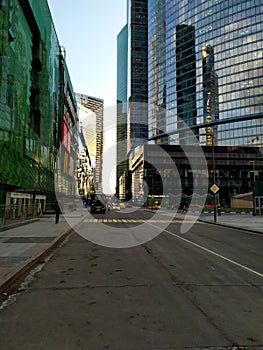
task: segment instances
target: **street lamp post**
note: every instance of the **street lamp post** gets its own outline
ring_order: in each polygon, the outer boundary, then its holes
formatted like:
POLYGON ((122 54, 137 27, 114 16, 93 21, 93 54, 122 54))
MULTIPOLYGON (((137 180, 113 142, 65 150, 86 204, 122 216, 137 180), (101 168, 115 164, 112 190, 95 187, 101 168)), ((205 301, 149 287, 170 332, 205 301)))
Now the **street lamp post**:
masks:
POLYGON ((255 161, 253 160, 248 162, 253 164, 253 181, 255 184, 255 161))
MULTIPOLYGON (((216 182, 215 169, 215 160, 214 143, 214 135, 213 133, 211 134, 212 138, 212 160, 213 176, 213 184, 217 183, 216 182)), ((214 214, 214 221, 216 224, 217 220, 217 216, 216 199, 216 192, 214 192, 213 194, 213 198, 214 214)))
POLYGON ((154 175, 152 172, 151 177, 151 183, 152 181, 151 186, 151 193, 152 191, 151 196, 151 205, 152 203, 151 207, 151 210, 153 210, 154 200, 154 177, 153 179, 154 175))

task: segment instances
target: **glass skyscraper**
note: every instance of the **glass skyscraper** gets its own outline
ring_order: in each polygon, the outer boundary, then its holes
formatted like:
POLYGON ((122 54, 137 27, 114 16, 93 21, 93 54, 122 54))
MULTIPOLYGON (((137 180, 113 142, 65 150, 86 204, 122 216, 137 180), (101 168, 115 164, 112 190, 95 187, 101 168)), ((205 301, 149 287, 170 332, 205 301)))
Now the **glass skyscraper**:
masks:
MULTIPOLYGON (((149 136, 155 136, 166 131, 166 124, 164 111, 166 108, 166 57, 165 53, 166 51, 165 28, 165 0, 161 0, 153 2, 149 1, 149 53, 148 57, 149 73, 148 77, 149 81, 149 97, 150 105, 148 117, 149 123, 149 136)), ((163 137, 160 141, 161 143, 166 141, 163 137)))
POLYGON ((127 154, 127 90, 128 68, 128 25, 125 25, 122 29, 118 35, 117 40, 117 151, 117 160, 116 183, 116 188, 118 192, 118 182, 120 177, 128 168, 128 161, 126 160, 127 154))
POLYGON ((90 132, 95 130, 96 134, 93 134, 93 138, 89 132, 89 134, 86 132, 86 136, 88 144, 92 147, 91 150, 93 152, 92 159, 95 155, 95 169, 94 180, 95 189, 97 193, 102 193, 102 183, 103 151, 104 143, 103 126, 104 104, 104 100, 102 99, 86 95, 85 94, 75 93, 76 98, 77 102, 88 110, 95 113, 95 118, 93 117, 90 118, 86 116, 82 121, 84 132, 89 130, 90 132), (94 153, 94 147, 95 149, 95 154, 94 153))
POLYGON ((263 51, 262 42, 263 5, 261 0, 231 0, 227 1, 219 0, 210 1, 188 0, 148 0, 149 30, 148 38, 149 66, 149 136, 167 140, 167 136, 177 132, 177 116, 195 130, 201 144, 210 146, 212 133, 216 145, 232 145, 232 146, 262 143, 263 131, 262 119, 263 105, 263 51), (158 108, 165 107, 169 114, 155 113, 158 108))
POLYGON ((127 183, 128 176, 128 159, 132 150, 143 143, 148 136, 148 40, 148 0, 127 0, 127 23, 120 32, 117 39, 117 136, 117 161, 116 184, 116 194, 119 195, 119 178, 124 178, 123 183, 127 183))
POLYGON ((148 40, 148 0, 127 0, 128 8, 128 67, 128 103, 129 101, 127 120, 127 146, 128 152, 132 149, 137 146, 141 139, 143 140, 148 137, 148 119, 147 114, 148 92, 148 48, 147 44, 148 40))

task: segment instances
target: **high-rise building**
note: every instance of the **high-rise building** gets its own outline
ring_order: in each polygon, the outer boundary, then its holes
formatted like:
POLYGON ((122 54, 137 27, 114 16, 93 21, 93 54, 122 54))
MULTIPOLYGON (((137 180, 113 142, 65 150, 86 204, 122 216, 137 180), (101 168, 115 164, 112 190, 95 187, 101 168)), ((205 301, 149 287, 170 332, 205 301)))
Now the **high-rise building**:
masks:
MULTIPOLYGON (((124 177, 129 174, 128 167, 128 162, 129 154, 148 137, 148 45, 148 0, 127 0, 127 23, 118 35, 117 46, 117 55, 118 59, 117 66, 117 159, 116 186, 116 194, 119 198, 119 179, 124 177)), ((128 194, 126 198, 130 197, 130 189, 126 188, 125 190, 128 194)), ((122 183, 129 184, 128 178, 122 183)))
POLYGON ((103 187, 102 178, 103 156, 103 149, 104 139, 103 126, 104 104, 104 100, 99 98, 94 97, 78 93, 75 93, 76 99, 79 104, 87 110, 80 109, 80 112, 84 112, 84 114, 80 113, 80 118, 82 122, 83 127, 83 131, 87 141, 91 158, 91 159, 95 157, 94 182, 95 191, 98 193, 102 193, 103 187), (92 136, 90 132, 92 130, 96 132, 92 136), (95 146, 95 152, 93 151, 95 146))
POLYGON ((195 30, 194 26, 189 25, 185 24, 177 24, 175 31, 176 35, 175 46, 175 50, 176 64, 175 68, 176 74, 176 86, 177 108, 177 115, 180 119, 184 121, 189 125, 196 125, 196 66, 195 43, 195 30))
MULTIPOLYGON (((189 128, 194 132, 200 145, 212 148, 208 153, 215 154, 215 159, 219 159, 221 150, 226 146, 229 153, 236 151, 237 156, 251 147, 249 154, 257 153, 257 157, 252 159, 248 164, 243 163, 239 168, 238 177, 250 178, 246 186, 231 181, 233 170, 229 159, 227 172, 221 173, 214 162, 208 162, 210 184, 216 181, 225 188, 224 197, 228 199, 236 193, 241 193, 244 188, 252 191, 255 181, 261 181, 262 175, 259 170, 258 154, 263 142, 263 42, 262 38, 263 4, 261 0, 198 1, 164 0, 130 1, 128 7, 129 44, 128 49, 129 63, 128 96, 130 101, 145 101, 148 106, 147 126, 149 139, 163 145, 187 145, 193 142, 189 128), (147 8, 148 24, 139 21, 147 17, 143 15, 147 8), (146 56, 145 49, 146 45, 148 52, 148 65, 143 65, 146 56), (144 83, 143 79, 146 69, 148 78, 144 83), (147 43, 145 41, 145 30, 148 34, 147 43)), ((129 109, 128 114, 128 151, 134 149, 140 142, 130 142, 129 137, 136 135, 137 120, 144 128, 145 119, 140 119, 142 112, 129 109)), ((140 194, 140 189, 137 185, 143 172, 134 172, 131 158, 132 183, 133 195, 140 194)), ((137 147, 133 159, 141 152, 137 147)))
POLYGON ((216 145, 217 141, 217 133, 216 135, 217 126, 210 127, 209 123, 218 119, 219 119, 218 81, 218 77, 215 72, 214 65, 214 49, 210 45, 206 45, 202 50, 202 57, 203 79, 203 101, 204 99, 203 107, 204 123, 209 124, 206 128, 206 144, 210 146, 213 144, 216 145))
POLYGON ((118 35, 117 40, 117 147, 116 151, 117 155, 116 187, 116 194, 119 198, 118 187, 119 179, 122 175, 128 168, 127 151, 127 90, 128 68, 128 27, 129 26, 125 25, 118 35))
POLYGON ((92 111, 78 102, 77 101, 78 108, 79 118, 84 137, 85 137, 86 143, 90 157, 92 167, 95 168, 96 164, 96 116, 95 112, 92 111))
MULTIPOLYGON (((263 141, 263 58, 263 42, 262 37, 263 3, 259 0, 200 1, 196 0, 187 1, 175 0, 148 0, 148 113, 148 122, 149 138, 159 144, 182 145, 190 144, 193 140, 189 128, 193 131, 200 145, 210 147, 211 154, 215 154, 216 161, 208 163, 210 184, 216 181, 223 189, 221 193, 228 201, 232 195, 253 189, 256 181, 262 181, 258 158, 263 141), (251 148, 248 154, 258 155, 246 164, 246 160, 238 167, 238 177, 250 179, 245 187, 241 182, 233 182, 235 170, 231 164, 239 164, 231 153, 232 160, 227 161, 228 167, 227 171, 223 172, 216 168, 216 162, 220 157, 220 153, 225 145, 228 152, 234 152, 237 156, 251 148)), ((133 163, 131 159, 130 168, 132 172, 133 194, 140 193, 135 187, 139 180, 131 166, 133 163)), ((136 66, 136 61, 131 61, 131 72, 136 66)), ((187 189, 187 177, 182 185, 187 189)))
MULTIPOLYGON (((165 80, 166 72, 165 49, 166 44, 165 41, 165 0, 161 0, 154 3, 150 1, 148 3, 149 11, 149 32, 148 30, 149 46, 148 50, 149 54, 148 64, 149 70, 148 98, 149 104, 148 119, 150 120, 148 132, 150 137, 155 136, 161 132, 162 134, 166 129, 166 116, 164 111, 166 107, 166 78, 165 80)), ((162 138, 161 142, 166 142, 166 140, 162 138)))
POLYGON ((140 144, 140 140, 145 140, 148 136, 148 112, 147 108, 148 98, 148 49, 147 45, 148 39, 148 0, 128 0, 128 49, 128 98, 129 104, 128 108, 127 141, 127 148, 128 152, 140 144))
POLYGON ((211 135, 216 145, 234 145, 250 144, 262 142, 263 132, 262 114, 263 110, 263 99, 262 88, 263 84, 262 33, 263 7, 262 1, 254 0, 201 2, 196 0, 191 1, 149 0, 149 41, 148 45, 149 59, 149 104, 161 105, 161 98, 165 95, 165 107, 170 113, 166 114, 165 123, 162 113, 160 121, 152 113, 149 117, 149 124, 150 136, 156 137, 156 130, 160 139, 177 133, 178 124, 177 117, 181 119, 189 126, 196 130, 201 144, 211 145, 211 135))
POLYGON ((76 151, 75 135, 69 135, 68 128, 78 124, 77 113, 77 107, 69 74, 67 68, 64 49, 60 46, 47 1, 29 0, 8 0, 0 2, 0 148, 0 216, 16 218, 30 214, 34 215, 35 208, 41 203, 43 211, 50 208, 55 197, 55 181, 60 185, 56 190, 65 196, 75 195, 73 183, 75 178, 75 165, 73 156, 76 151))

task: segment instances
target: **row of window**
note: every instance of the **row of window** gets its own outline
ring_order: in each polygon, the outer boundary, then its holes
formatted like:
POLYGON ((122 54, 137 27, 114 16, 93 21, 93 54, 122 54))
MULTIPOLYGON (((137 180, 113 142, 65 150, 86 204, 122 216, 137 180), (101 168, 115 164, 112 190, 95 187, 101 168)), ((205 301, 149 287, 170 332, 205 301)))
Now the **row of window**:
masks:
MULTIPOLYGON (((204 107, 204 84, 203 79, 204 63, 202 59, 202 49, 204 45, 211 44, 214 50, 212 56, 208 57, 206 63, 213 74, 210 81, 210 87, 217 104, 220 118, 236 117, 262 113, 263 106, 261 86, 263 77, 259 74, 262 66, 262 44, 263 40, 262 21, 262 1, 223 1, 218 0, 214 2, 186 1, 175 1, 166 1, 166 28, 166 47, 165 58, 166 64, 161 67, 162 71, 155 71, 155 78, 149 81, 149 95, 152 100, 162 101, 162 90, 166 85, 166 107, 179 112, 180 99, 178 93, 179 89, 182 96, 182 118, 188 118, 189 122, 193 121, 193 115, 197 114, 203 123, 204 107), (179 81, 184 83, 179 85, 178 77, 179 68, 181 73, 179 81), (189 90, 193 86, 193 91, 189 90)), ((159 42, 164 36, 163 31, 155 32, 159 24, 149 21, 150 27, 150 33, 149 38, 154 38, 154 59, 163 56, 163 48, 159 42)), ((231 138, 234 133, 226 135, 227 126, 221 126, 221 130, 217 130, 219 139, 231 138)), ((240 141, 253 132, 244 129, 244 133, 235 132, 234 135, 240 141)), ((148 8, 154 11, 153 19, 160 20, 157 15, 158 6, 148 8)), ((166 124, 172 128, 174 117, 166 119, 166 124)), ((149 54, 149 66, 150 72, 155 67, 152 63, 152 58, 149 54)), ((246 128, 250 124, 241 124, 246 128)), ((163 120, 157 120, 159 125, 163 120)))

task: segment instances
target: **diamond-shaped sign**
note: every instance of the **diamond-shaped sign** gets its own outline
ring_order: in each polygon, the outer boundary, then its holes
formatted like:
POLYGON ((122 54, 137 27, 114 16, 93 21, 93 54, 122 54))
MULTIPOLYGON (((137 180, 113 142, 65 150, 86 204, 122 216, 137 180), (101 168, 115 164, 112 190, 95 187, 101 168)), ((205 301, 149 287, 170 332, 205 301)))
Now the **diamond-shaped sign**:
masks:
POLYGON ((213 184, 210 188, 211 191, 215 194, 218 192, 219 188, 216 184, 213 184))

